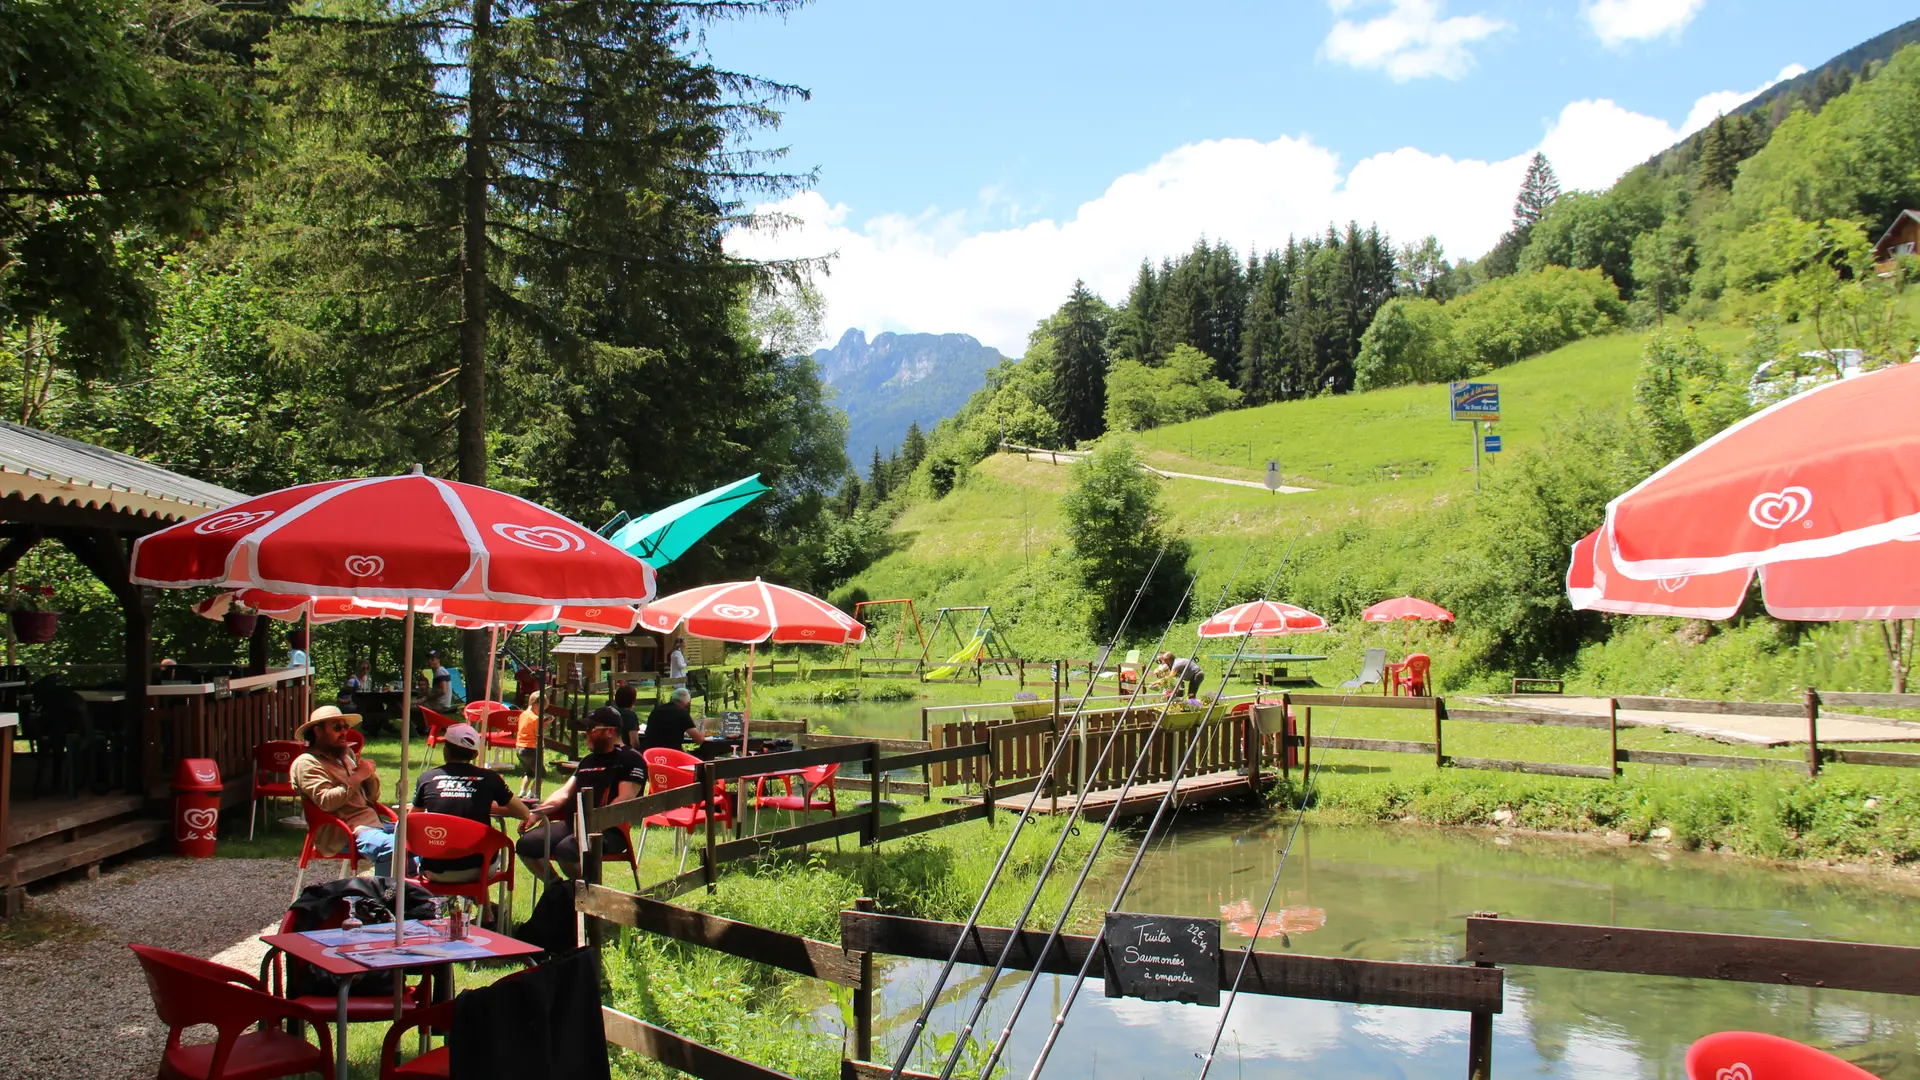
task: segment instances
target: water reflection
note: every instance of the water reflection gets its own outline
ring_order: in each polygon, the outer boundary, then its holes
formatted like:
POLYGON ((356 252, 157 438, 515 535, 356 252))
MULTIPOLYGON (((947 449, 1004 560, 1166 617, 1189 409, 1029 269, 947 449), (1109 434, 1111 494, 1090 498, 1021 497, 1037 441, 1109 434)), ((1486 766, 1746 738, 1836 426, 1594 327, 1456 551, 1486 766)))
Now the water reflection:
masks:
MULTIPOLYGON (((1258 948, 1324 955, 1449 963, 1461 955, 1466 914, 1494 910, 1506 917, 1917 944, 1913 892, 1886 879, 1776 868, 1716 857, 1535 838, 1413 828, 1308 828, 1290 857, 1258 948), (1281 938, 1288 921, 1323 924, 1281 938)), ((1920 1080, 1920 1002, 1882 995, 1538 969, 1508 969, 1506 1011, 1496 1019, 1495 1076, 1676 1078, 1690 1042, 1712 1031, 1744 1028, 1773 1032, 1831 1050, 1888 1080, 1920 1080)), ((1214 1076, 1270 1075, 1275 1064, 1298 1063, 1297 1076, 1458 1078, 1466 1067, 1467 1018, 1461 1014, 1247 996, 1235 1004, 1214 1076)), ((1179 835, 1151 851, 1126 906, 1133 911, 1225 917, 1224 948, 1244 948, 1286 836, 1282 821, 1220 818, 1184 823, 1179 835)), ((1092 982, 1073 1009, 1047 1077, 1193 1076, 1220 1015, 1218 1009, 1104 998, 1092 982)), ((1069 979, 1047 976, 1017 1028, 1008 1061, 1015 1076, 1025 1076, 1069 979)), ((938 965, 902 961, 889 968, 882 1012, 910 1020, 938 965)), ((978 985, 976 981, 936 1013, 935 1030, 954 1030, 978 985)), ((1011 977, 1002 983, 983 1032, 998 1033, 1017 986, 1011 977)), ((1112 895, 1110 883, 1089 892, 1101 904, 1112 895)), ((897 1047, 898 1030, 882 1028, 897 1047)))

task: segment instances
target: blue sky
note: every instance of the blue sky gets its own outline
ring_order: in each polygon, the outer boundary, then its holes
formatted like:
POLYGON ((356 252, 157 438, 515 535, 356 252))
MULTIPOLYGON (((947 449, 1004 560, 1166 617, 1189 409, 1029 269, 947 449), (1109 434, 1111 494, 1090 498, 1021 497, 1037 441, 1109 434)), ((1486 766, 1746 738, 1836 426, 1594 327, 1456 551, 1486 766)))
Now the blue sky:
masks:
POLYGON ((1176 253, 1203 231, 1241 247, 1269 247, 1334 220, 1378 221, 1400 239, 1436 232, 1454 255, 1479 255, 1498 235, 1525 157, 1538 147, 1553 158, 1568 186, 1602 187, 1624 169, 1796 65, 1812 66, 1913 16, 1910 4, 1863 0, 1813 5, 1772 0, 1341 0, 1049 3, 823 0, 789 15, 719 25, 708 36, 717 64, 809 87, 812 100, 792 103, 774 141, 790 146, 793 166, 819 169, 818 185, 782 205, 807 225, 778 237, 737 237, 735 247, 752 254, 838 254, 826 281, 829 329, 968 331, 1012 354, 1022 351, 1027 330, 1081 277, 1116 302, 1138 259, 1176 253))

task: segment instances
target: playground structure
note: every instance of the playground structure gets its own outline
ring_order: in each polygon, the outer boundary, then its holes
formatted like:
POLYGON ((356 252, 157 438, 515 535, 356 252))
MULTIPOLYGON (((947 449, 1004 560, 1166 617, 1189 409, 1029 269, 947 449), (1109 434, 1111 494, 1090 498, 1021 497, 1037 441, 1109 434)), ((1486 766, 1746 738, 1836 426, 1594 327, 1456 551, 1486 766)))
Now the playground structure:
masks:
POLYGON ((972 682, 979 682, 986 677, 985 669, 992 666, 997 676, 1024 681, 1021 659, 993 617, 990 605, 940 607, 932 630, 927 636, 916 668, 921 681, 957 681, 968 676, 962 673, 970 670, 972 682), (929 655, 938 643, 942 628, 948 629, 959 649, 937 666, 929 668, 929 655), (959 628, 965 613, 977 613, 972 632, 963 639, 959 628))
POLYGON ((876 644, 883 640, 878 620, 868 614, 869 609, 881 611, 891 608, 900 608, 891 655, 881 656, 855 654, 855 672, 860 677, 910 677, 916 675, 928 644, 912 599, 888 599, 856 602, 852 613, 855 619, 868 627, 868 644, 876 644), (905 632, 910 623, 921 649, 917 655, 906 655, 905 632))

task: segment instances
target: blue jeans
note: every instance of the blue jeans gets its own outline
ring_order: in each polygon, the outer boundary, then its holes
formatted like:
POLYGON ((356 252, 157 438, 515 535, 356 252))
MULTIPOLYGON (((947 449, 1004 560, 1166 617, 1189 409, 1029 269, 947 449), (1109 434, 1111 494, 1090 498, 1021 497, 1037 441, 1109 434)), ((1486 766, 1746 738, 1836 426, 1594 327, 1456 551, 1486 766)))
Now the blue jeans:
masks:
POLYGON ((381 827, 364 827, 356 829, 354 833, 355 847, 362 858, 371 861, 376 876, 391 876, 391 864, 394 846, 393 825, 384 823, 381 827))

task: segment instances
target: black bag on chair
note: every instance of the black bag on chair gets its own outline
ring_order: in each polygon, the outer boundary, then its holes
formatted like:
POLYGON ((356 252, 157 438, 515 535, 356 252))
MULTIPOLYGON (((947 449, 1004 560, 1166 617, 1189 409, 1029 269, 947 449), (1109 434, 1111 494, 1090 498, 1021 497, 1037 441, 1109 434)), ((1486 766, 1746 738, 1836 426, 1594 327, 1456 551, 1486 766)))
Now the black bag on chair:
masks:
POLYGON ((516 927, 514 936, 527 943, 540 947, 549 956, 571 952, 579 947, 577 920, 572 882, 563 882, 546 885, 527 919, 516 927))
MULTIPOLYGON (((348 899, 353 898, 373 902, 361 905, 363 914, 368 913, 375 902, 390 912, 397 886, 394 878, 354 876, 308 885, 289 908, 281 932, 298 932, 336 928, 343 923, 348 913, 348 899)), ((335 976, 289 956, 286 960, 287 997, 331 996, 337 993, 339 984, 335 976)), ((392 993, 394 972, 377 972, 362 977, 355 987, 355 994, 373 996, 392 993)), ((409 888, 406 918, 423 920, 435 917, 435 909, 429 898, 418 889, 409 888)))
MULTIPOLYGON (((458 1080, 610 1080, 609 1054, 601 1009, 601 988, 598 952, 590 947, 567 952, 538 967, 510 975, 489 986, 464 991, 455 999, 453 1027, 448 1042, 450 1075, 458 1080)), ((563 894, 567 890, 548 888, 548 895, 563 894)))

